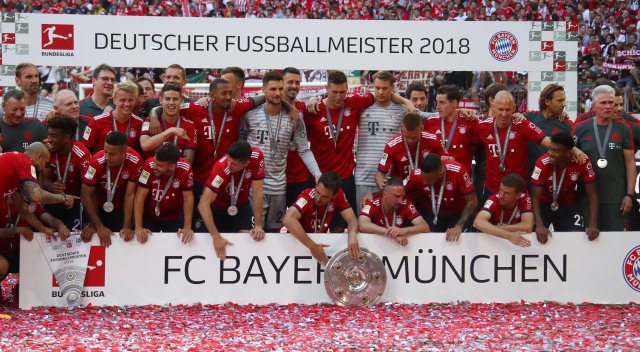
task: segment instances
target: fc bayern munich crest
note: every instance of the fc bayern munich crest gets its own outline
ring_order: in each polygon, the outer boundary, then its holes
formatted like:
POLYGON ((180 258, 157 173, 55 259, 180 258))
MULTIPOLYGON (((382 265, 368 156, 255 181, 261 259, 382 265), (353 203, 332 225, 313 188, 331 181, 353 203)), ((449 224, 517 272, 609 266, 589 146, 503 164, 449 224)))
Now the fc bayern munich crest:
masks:
POLYGON ((517 53, 519 47, 517 39, 512 33, 505 31, 500 31, 493 35, 490 40, 489 46, 489 50, 492 56, 497 60, 502 62, 511 60, 517 53))
POLYGON ((634 248, 628 253, 624 259, 623 264, 623 275, 625 280, 630 287, 636 291, 640 292, 640 245, 634 248))

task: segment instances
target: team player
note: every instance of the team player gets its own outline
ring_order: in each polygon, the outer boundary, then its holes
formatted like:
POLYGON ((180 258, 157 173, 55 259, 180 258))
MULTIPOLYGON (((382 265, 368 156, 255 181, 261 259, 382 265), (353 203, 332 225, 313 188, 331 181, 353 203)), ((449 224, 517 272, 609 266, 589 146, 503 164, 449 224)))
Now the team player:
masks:
POLYGON ((425 85, 421 82, 416 81, 411 83, 407 86, 406 92, 406 96, 411 102, 416 109, 420 112, 426 112, 428 100, 428 90, 425 85))
POLYGON ((400 127, 404 114, 404 106, 392 101, 395 78, 389 71, 378 71, 374 76, 374 89, 375 103, 363 111, 360 117, 358 130, 355 173, 356 201, 360 204, 367 193, 370 193, 381 190, 376 183, 376 167, 385 148, 385 143, 400 133, 400 127))
POLYGON ((447 241, 457 241, 461 233, 471 227, 469 221, 475 210, 478 202, 471 178, 463 165, 455 161, 450 160, 442 161, 437 154, 429 154, 420 161, 420 167, 412 172, 404 181, 406 195, 408 200, 412 202, 424 217, 433 232, 447 232, 447 241))
MULTIPOLYGON (((185 99, 189 102, 191 102, 190 98, 184 96, 182 90, 187 83, 186 78, 186 70, 181 66, 177 64, 171 64, 166 68, 162 77, 162 85, 175 84, 179 86, 181 98, 185 99)), ((140 108, 140 112, 141 116, 148 116, 153 108, 161 106, 161 96, 155 96, 155 94, 143 102, 140 108)), ((158 134, 162 132, 162 125, 157 121, 153 121, 159 123, 151 123, 150 130, 152 134, 158 134)), ((143 86, 143 95, 145 89, 143 86)), ((154 89, 153 93, 155 93, 154 89)))
POLYGON ((56 114, 71 117, 77 121, 78 128, 74 134, 74 138, 76 141, 80 141, 91 118, 80 115, 79 102, 76 95, 72 90, 64 89, 59 91, 55 94, 53 102, 54 112, 48 116, 52 117, 56 114))
POLYGON ((472 140, 473 133, 478 123, 478 119, 469 119, 459 111, 458 105, 462 97, 462 93, 458 87, 453 85, 446 85, 438 88, 436 97, 438 116, 434 116, 427 119, 424 123, 424 130, 437 136, 440 142, 449 155, 458 162, 464 166, 466 170, 471 170, 472 160, 475 150, 472 140))
POLYGON ((385 179, 389 176, 404 179, 412 172, 419 167, 420 160, 431 153, 446 157, 447 153, 442 145, 438 140, 436 136, 430 133, 423 131, 423 124, 420 116, 416 113, 407 113, 402 120, 401 129, 402 133, 396 136, 387 142, 378 165, 378 170, 375 177, 377 185, 380 189, 384 188, 385 179))
POLYGON ((392 177, 386 183, 381 195, 368 200, 366 198, 359 217, 359 227, 361 232, 376 234, 389 237, 405 247, 408 243, 407 237, 416 234, 430 232, 429 226, 410 201, 405 198, 405 190, 402 180, 398 178, 392 177))
POLYGON ((245 141, 236 141, 229 148, 228 154, 216 162, 206 183, 206 187, 197 206, 203 221, 213 240, 214 249, 218 258, 223 261, 226 256, 226 246, 232 243, 221 236, 220 232, 249 232, 256 242, 262 240, 264 236, 262 217, 263 203, 263 186, 265 174, 264 156, 260 150, 252 147, 245 141), (252 197, 253 209, 251 209, 249 198, 250 189, 252 197), (251 218, 253 212, 254 224, 252 229, 251 218))
POLYGON ((481 232, 508 240, 514 244, 523 247, 527 247, 531 245, 531 241, 522 235, 529 233, 533 230, 534 218, 532 211, 532 202, 530 197, 525 191, 525 182, 519 174, 515 173, 511 173, 502 177, 498 192, 490 196, 484 204, 483 208, 476 216, 473 226, 481 232))
POLYGON ((232 91, 232 98, 237 100, 242 98, 242 91, 244 87, 246 76, 244 71, 242 68, 234 66, 223 68, 220 74, 220 78, 226 80, 230 84, 232 91))
MULTIPOLYGON (((51 154, 47 167, 44 171, 44 183, 47 190, 56 194, 64 193, 78 197, 81 195, 82 177, 87 171, 91 157, 90 153, 82 143, 74 139, 77 129, 77 120, 71 117, 60 115, 56 115, 47 121, 48 131, 48 137, 46 142, 51 154)), ((82 229, 82 211, 78 200, 71 209, 56 204, 44 205, 47 212, 64 222, 67 227, 75 231, 82 229)))
POLYGON ((594 215, 586 229, 587 236, 592 241, 600 235, 597 224, 598 202, 598 196, 595 181, 595 173, 589 159, 581 165, 571 159, 571 151, 575 144, 572 137, 568 134, 563 132, 559 132, 551 136, 551 143, 548 153, 542 155, 536 162, 531 178, 531 195, 533 203, 533 210, 536 227, 536 234, 540 243, 546 243, 551 233, 549 227, 552 223, 554 230, 560 232, 584 230, 583 214, 577 202, 576 188, 579 180, 584 184, 589 200, 590 213, 594 215))
POLYGON ((116 82, 116 72, 114 68, 105 64, 101 64, 94 69, 92 76, 93 94, 80 101, 80 115, 82 116, 93 117, 102 115, 106 107, 109 106, 113 109, 115 106, 112 100, 113 93, 116 82))
POLYGON ((598 192, 598 223, 601 231, 620 231, 624 230, 627 217, 632 208, 632 202, 635 198, 635 189, 636 171, 633 139, 630 127, 617 119, 613 119, 615 90, 608 86, 602 85, 593 89, 592 93, 593 107, 595 118, 581 122, 574 127, 573 135, 577 146, 585 151, 589 157, 596 175, 596 184, 598 192))
POLYGON ((288 209, 283 221, 289 232, 299 241, 309 249, 313 257, 324 265, 329 261, 324 250, 328 245, 314 242, 307 233, 328 233, 333 217, 339 214, 348 225, 348 247, 351 258, 358 258, 360 253, 357 236, 358 228, 358 221, 341 188, 341 179, 335 172, 330 171, 321 175, 315 188, 309 188, 303 191, 293 205, 288 209))
POLYGON ((82 237, 85 242, 89 241, 95 232, 103 245, 108 247, 111 243, 111 237, 115 231, 120 231, 120 235, 127 241, 132 240, 135 234, 132 228, 133 207, 136 190, 136 182, 139 176, 143 161, 139 154, 132 148, 128 146, 127 137, 123 132, 114 131, 107 134, 103 149, 93 156, 87 171, 83 177, 83 183, 81 191, 82 204, 90 220, 90 224, 82 232, 82 237))
POLYGON ((284 85, 282 75, 274 70, 264 74, 262 91, 266 99, 265 103, 245 115, 245 125, 248 131, 247 140, 252 147, 260 149, 264 155, 265 165, 263 216, 266 232, 279 232, 282 226, 282 219, 286 210, 286 177, 287 155, 291 142, 295 143, 295 147, 307 168, 315 178, 319 178, 321 174, 316 161, 310 150, 304 126, 297 127, 283 107, 282 96, 284 85))
POLYGON ((132 113, 138 97, 138 86, 133 82, 129 81, 125 81, 115 85, 113 92, 113 100, 115 105, 115 109, 93 118, 84 132, 82 141, 89 150, 94 154, 102 150, 107 136, 111 131, 121 131, 128 139, 128 146, 138 151, 139 138, 144 120, 132 113))
POLYGON ((196 128, 194 123, 180 115, 180 108, 183 100, 181 88, 178 84, 168 83, 161 88, 160 97, 160 103, 162 107, 159 120, 162 127, 162 132, 155 134, 150 132, 150 118, 146 119, 141 128, 140 144, 141 148, 144 153, 153 154, 163 143, 169 142, 179 147, 181 156, 191 163, 194 161, 195 152, 197 145, 196 128))
POLYGON ((29 145, 34 142, 41 142, 45 140, 47 136, 47 129, 36 119, 25 118, 25 97, 23 92, 18 90, 10 90, 4 94, 3 98, 2 107, 5 113, 0 120, 0 131, 2 131, 2 138, 0 141, 0 146, 3 152, 24 152, 29 145))
POLYGON ((189 243, 193 237, 193 232, 191 228, 194 205, 193 189, 193 175, 190 163, 185 159, 180 157, 180 149, 172 143, 165 143, 156 150, 154 157, 147 159, 142 168, 138 182, 134 203, 135 225, 135 236, 140 243, 145 243, 152 232, 173 232, 182 238, 183 243, 189 243))
POLYGON ((40 96, 40 90, 41 84, 40 75, 36 66, 30 63, 21 63, 16 66, 15 71, 16 74, 15 79, 16 84, 25 95, 25 102, 26 106, 25 117, 35 119, 41 122, 43 122, 48 114, 54 110, 53 105, 53 101, 48 97, 40 96))

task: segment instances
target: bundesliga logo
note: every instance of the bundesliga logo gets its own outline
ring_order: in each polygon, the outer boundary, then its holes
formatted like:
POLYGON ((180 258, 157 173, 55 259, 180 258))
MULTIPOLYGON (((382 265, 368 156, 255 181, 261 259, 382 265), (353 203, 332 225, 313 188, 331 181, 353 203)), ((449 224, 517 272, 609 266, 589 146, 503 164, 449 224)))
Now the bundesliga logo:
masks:
POLYGON ((624 259, 623 264, 623 274, 624 278, 629 286, 636 291, 640 292, 640 246, 637 246, 628 253, 624 259))
POLYGON ((506 31, 502 31, 493 35, 490 40, 489 45, 489 50, 492 56, 497 60, 502 62, 511 60, 518 52, 518 42, 516 38, 512 33, 506 31))
POLYGON ((42 50, 74 50, 74 26, 66 24, 42 24, 42 50))

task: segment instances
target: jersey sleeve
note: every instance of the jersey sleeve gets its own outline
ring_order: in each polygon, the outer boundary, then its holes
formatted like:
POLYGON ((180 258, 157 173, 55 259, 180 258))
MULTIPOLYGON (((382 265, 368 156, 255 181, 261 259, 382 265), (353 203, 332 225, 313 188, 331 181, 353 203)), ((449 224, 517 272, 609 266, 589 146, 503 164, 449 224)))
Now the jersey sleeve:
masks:
POLYGON ((180 169, 183 171, 182 174, 180 188, 183 191, 187 191, 192 190, 194 185, 193 170, 191 164, 187 164, 187 165, 186 169, 180 169))
POLYGON ((361 217, 362 216, 366 216, 370 218, 373 218, 373 213, 374 207, 373 202, 369 200, 365 200, 365 202, 360 212, 361 217))
POLYGON ((532 212, 532 201, 529 195, 525 193, 523 197, 519 199, 518 203, 520 212, 523 213, 532 212))
POLYGON ((489 212, 492 216, 496 211, 496 210, 499 206, 497 199, 495 196, 491 196, 486 200, 484 205, 483 206, 482 210, 489 212))
POLYGON ((145 162, 144 166, 143 166, 137 182, 138 186, 145 188, 149 188, 150 185, 153 181, 153 171, 150 166, 150 162, 145 162))
POLYGON ((97 158, 94 156, 91 160, 89 164, 89 166, 84 174, 83 174, 82 178, 82 182, 90 186, 95 186, 98 182, 98 172, 101 168, 100 164, 98 162, 97 158))
POLYGON ((546 155, 542 155, 536 162, 534 168, 531 175, 531 183, 532 185, 543 186, 545 181, 544 178, 543 171, 544 167, 542 161, 542 160, 545 156, 546 155))
POLYGON ((244 99, 240 99, 236 100, 236 105, 233 111, 237 111, 238 116, 241 116, 248 112, 256 107, 255 103, 253 99, 243 98, 244 99))
POLYGON ((375 98, 374 95, 368 92, 363 92, 365 93, 359 93, 351 95, 351 100, 352 98, 356 106, 362 109, 364 109, 370 106, 375 102, 375 98))
POLYGON ((193 123, 189 123, 184 128, 189 139, 185 141, 184 148, 185 150, 189 149, 196 150, 197 148, 197 137, 196 128, 194 124, 193 123))
POLYGON ((302 192, 299 196, 293 205, 299 211, 303 218, 312 214, 314 210, 314 201, 306 192, 302 192))
POLYGON ((429 134, 429 138, 427 139, 429 144, 428 147, 432 152, 441 156, 447 156, 448 154, 447 150, 441 145, 443 144, 439 142, 437 136, 433 135, 434 134, 429 134))
POLYGON ((633 150, 634 148, 634 142, 632 129, 630 126, 625 124, 624 126, 626 129, 626 133, 624 133, 624 137, 622 143, 622 148, 626 150, 633 150))
POLYGON ((93 118, 89 123, 87 127, 85 129, 82 139, 82 143, 90 150, 91 150, 96 146, 99 131, 97 129, 97 121, 93 118))
POLYGON ((217 163, 213 169, 207 181, 206 185, 209 189, 215 193, 219 193, 221 191, 228 181, 228 177, 220 167, 217 163))
MULTIPOLYGON (((37 183, 37 174, 35 166, 31 163, 30 159, 25 156, 23 160, 15 163, 15 169, 18 175, 21 182, 32 181, 37 183)), ((25 154, 15 154, 23 156, 25 154)))
POLYGON ((333 200, 336 211, 336 213, 339 213, 348 208, 350 208, 350 205, 342 189, 341 188, 337 196, 333 200))
POLYGON ((143 123, 141 129, 141 135, 150 136, 150 119, 148 116, 143 123))
POLYGON ((390 156, 392 151, 391 148, 388 143, 385 146, 383 153, 378 166, 378 170, 386 174, 388 173, 391 167, 391 160, 390 156))
POLYGON ((587 155, 585 162, 582 166, 582 170, 581 177, 583 182, 586 183, 591 183, 596 181, 596 177, 591 160, 587 155))
POLYGON ((465 169, 462 165, 459 174, 459 184, 458 186, 462 194, 467 194, 472 192, 475 191, 475 190, 472 179, 466 169, 465 169))
POLYGON ((406 200, 406 206, 404 207, 405 211, 404 209, 405 214, 403 215, 407 220, 412 221, 419 216, 420 216, 420 214, 417 210, 413 204, 413 203, 408 200, 406 200))
POLYGON ((528 140, 535 143, 540 143, 545 137, 546 136, 543 131, 534 124, 531 122, 525 121, 527 122, 521 122, 522 124, 524 133, 528 140))
MULTIPOLYGON (((255 162, 253 170, 252 169, 253 174, 252 179, 255 180, 261 180, 265 178, 265 166, 264 157, 263 153, 259 150, 258 149, 254 149, 254 153, 255 153, 259 154, 255 157, 255 162)), ((252 158, 254 158, 253 155, 252 158)))
POLYGON ((192 121, 204 110, 205 110, 206 112, 207 106, 200 105, 198 102, 184 102, 180 107, 180 115, 192 121))

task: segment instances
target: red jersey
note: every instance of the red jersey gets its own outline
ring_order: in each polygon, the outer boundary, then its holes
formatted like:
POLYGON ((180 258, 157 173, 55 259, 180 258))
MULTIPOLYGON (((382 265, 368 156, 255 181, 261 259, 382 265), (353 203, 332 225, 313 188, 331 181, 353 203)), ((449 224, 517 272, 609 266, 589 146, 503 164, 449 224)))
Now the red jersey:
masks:
MULTIPOLYGON (((579 178, 585 183, 595 182, 596 178, 591 162, 588 157, 585 163, 581 165, 574 161, 570 161, 566 168, 562 170, 558 169, 556 172, 556 182, 559 183, 565 169, 566 171, 560 190, 558 198, 558 205, 563 206, 576 204, 576 188, 579 178)), ((550 156, 546 153, 536 161, 535 167, 531 176, 531 184, 534 185, 542 186, 541 202, 545 204, 551 204, 553 200, 552 192, 553 188, 553 179, 554 167, 551 162, 550 156)))
POLYGON ((353 149, 361 112, 374 103, 374 96, 368 92, 359 94, 350 94, 346 97, 342 108, 330 109, 332 129, 336 133, 330 133, 326 106, 324 100, 320 102, 317 113, 312 113, 304 109, 304 120, 311 149, 322 172, 334 171, 343 179, 353 176, 355 161, 353 149), (340 113, 343 108, 342 125, 337 129, 340 113), (332 136, 337 137, 337 143, 334 143, 332 136))
MULTIPOLYGON (((100 151, 92 157, 88 168, 82 179, 83 183, 96 188, 98 196, 98 208, 101 208, 103 203, 107 201, 107 167, 110 168, 111 180, 112 185, 117 177, 120 166, 108 166, 104 151, 100 151)), ((112 201, 116 209, 124 206, 124 197, 127 185, 129 181, 134 182, 138 179, 142 165, 142 159, 138 153, 130 147, 128 147, 126 153, 120 176, 117 181, 114 197, 112 201)))
POLYGON ((116 124, 117 130, 126 134, 128 139, 128 146, 137 150, 138 150, 138 143, 141 132, 142 125, 144 121, 139 117, 132 114, 130 121, 130 127, 128 131, 129 121, 125 122, 117 122, 113 116, 113 111, 111 111, 95 117, 94 117, 86 128, 82 138, 82 141, 87 148, 95 154, 103 150, 106 137, 110 131, 114 131, 114 121, 116 124))
POLYGON ((144 208, 144 217, 161 221, 172 221, 178 219, 184 214, 183 191, 190 191, 193 187, 193 174, 191 165, 186 159, 181 158, 177 161, 173 177, 170 175, 164 175, 158 179, 153 170, 155 163, 153 156, 145 162, 137 182, 140 187, 146 188, 150 188, 150 192, 146 198, 144 208), (171 184, 161 200, 160 197, 164 191, 170 178, 172 179, 171 184), (155 216, 155 208, 158 204, 160 211, 160 216, 155 216))
MULTIPOLYGON (((473 154, 473 146, 472 137, 474 132, 477 127, 479 121, 474 119, 469 121, 463 116, 458 114, 455 131, 453 133, 447 152, 451 156, 468 170, 471 170, 473 154)), ((444 140, 448 139, 450 134, 453 123, 448 122, 443 118, 436 116, 427 119, 424 123, 424 130, 432 134, 436 135, 441 144, 445 146, 444 140), (442 131, 442 125, 441 120, 444 120, 444 131, 442 131)))
POLYGON ((479 123, 473 135, 473 144, 483 143, 486 157, 486 175, 485 186, 490 192, 495 193, 499 188, 500 183, 503 176, 510 173, 517 173, 521 175, 525 181, 528 179, 527 167, 528 163, 528 141, 538 144, 544 139, 545 135, 536 125, 528 121, 512 122, 508 145, 505 158, 505 171, 500 171, 500 157, 498 151, 498 142, 503 153, 508 127, 502 128, 498 128, 499 142, 496 138, 494 131, 494 118, 489 118, 479 123))
POLYGON ((227 113, 219 114, 212 109, 213 121, 215 128, 215 137, 213 133, 210 120, 208 105, 201 105, 196 102, 182 104, 180 114, 194 123, 196 128, 197 148, 193 164, 195 181, 205 183, 210 173, 215 162, 224 156, 232 143, 238 140, 238 133, 242 116, 248 111, 255 107, 253 99, 240 99, 235 101, 235 107, 233 111, 227 113), (224 131, 221 131, 221 126, 225 116, 224 131), (219 137, 217 152, 215 148, 215 144, 219 137))
MULTIPOLYGON (((0 228, 21 227, 32 227, 23 217, 17 218, 19 217, 19 213, 14 206, 8 199, 3 199, 5 200, 0 200, 0 214, 3 214, 0 217, 0 228)), ((38 220, 46 212, 43 206, 39 203, 35 203, 35 209, 33 214, 38 220)), ((16 247, 14 242, 14 248, 17 248, 19 245, 19 237, 17 236, 15 237, 18 238, 18 243, 16 247)), ((45 226, 50 227, 46 223, 45 226)), ((6 237, 5 240, 9 240, 6 237)))
POLYGON ((7 152, 0 155, 0 194, 5 198, 10 196, 20 187, 23 182, 28 181, 37 182, 37 174, 36 169, 31 160, 27 155, 17 152, 7 152))
POLYGON ((233 176, 234 182, 234 191, 238 193, 238 187, 240 187, 239 195, 237 201, 237 206, 240 206, 248 202, 251 185, 252 181, 264 179, 265 175, 263 154, 258 148, 252 148, 252 152, 249 163, 245 169, 232 174, 227 164, 228 155, 224 156, 215 163, 209 177, 206 182, 206 186, 218 195, 213 203, 213 207, 219 210, 226 210, 231 204, 232 195, 231 194, 231 179, 233 176))
POLYGON ((72 148, 70 154, 51 153, 51 155, 48 166, 56 177, 55 180, 63 180, 68 161, 68 171, 66 171, 65 193, 76 196, 80 196, 80 192, 82 183, 82 177, 86 172, 89 166, 91 155, 85 146, 81 142, 73 140, 72 143, 72 148))
POLYGON ((404 137, 400 134, 391 139, 385 146, 380 162, 378 166, 378 170, 392 177, 396 177, 403 179, 409 175, 410 171, 410 163, 414 162, 414 168, 418 168, 421 160, 430 153, 435 153, 439 155, 445 155, 447 154, 435 135, 422 130, 420 140, 420 149, 419 149, 416 163, 416 152, 418 145, 413 146, 409 146, 410 155, 408 155, 404 137))
POLYGON ((499 204, 498 195, 497 193, 490 196, 485 203, 482 210, 487 211, 491 214, 491 223, 495 225, 500 225, 502 219, 502 225, 516 224, 521 222, 521 215, 528 212, 532 212, 532 201, 528 194, 522 192, 518 197, 516 205, 513 209, 505 209, 499 204), (512 218, 511 222, 508 221, 512 218))
POLYGON ((409 201, 405 199, 401 204, 400 208, 395 213, 395 219, 394 216, 394 212, 391 211, 385 215, 382 210, 382 195, 371 200, 366 200, 360 214, 369 217, 374 224, 385 228, 394 226, 397 227, 404 227, 409 225, 411 221, 420 215, 413 204, 409 201))
MULTIPOLYGON (((474 191, 473 182, 466 169, 460 163, 453 161, 443 161, 446 173, 446 177, 439 214, 448 216, 455 215, 460 215, 466 204, 464 196, 474 191)), ((432 211, 432 200, 433 195, 429 186, 425 184, 421 176, 422 172, 420 169, 416 169, 404 180, 406 196, 408 200, 425 209, 432 211)), ((438 181, 433 187, 436 203, 438 198, 442 181, 438 181)))
MULTIPOLYGON (((174 136, 168 139, 168 141, 177 145, 181 152, 188 149, 196 150, 197 144, 196 128, 194 123, 186 118, 180 117, 180 128, 184 129, 189 139, 186 139, 174 136)), ((152 136, 150 133, 150 118, 148 117, 144 122, 141 128, 141 135, 152 136)), ((173 127, 178 127, 177 120, 175 123, 164 121, 163 127, 163 131, 173 127)), ((155 151, 152 151, 147 154, 153 155, 155 151)))
POLYGON ((293 205, 301 214, 301 223, 305 231, 309 233, 327 233, 332 220, 336 214, 340 214, 344 209, 351 208, 341 188, 338 193, 326 206, 318 207, 315 203, 315 198, 316 192, 315 188, 306 188, 299 196, 293 205))
MULTIPOLYGON (((287 157, 286 173, 286 177, 287 183, 298 183, 307 181, 312 175, 310 173, 306 165, 302 160, 295 146, 295 143, 291 142, 289 151, 287 157)), ((300 101, 295 102, 296 107, 300 112, 304 111, 305 107, 305 103, 300 101)))

